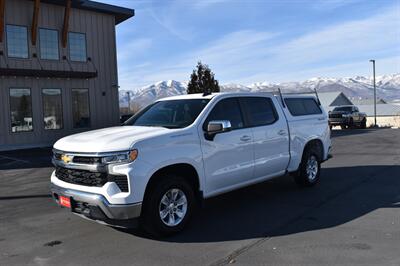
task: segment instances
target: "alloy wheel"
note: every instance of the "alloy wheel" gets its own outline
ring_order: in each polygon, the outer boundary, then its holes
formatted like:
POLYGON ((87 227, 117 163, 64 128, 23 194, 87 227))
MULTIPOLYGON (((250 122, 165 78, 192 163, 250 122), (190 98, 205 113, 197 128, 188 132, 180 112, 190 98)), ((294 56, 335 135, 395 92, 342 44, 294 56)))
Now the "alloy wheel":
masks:
POLYGON ((184 218, 187 212, 188 203, 187 198, 183 191, 176 188, 174 188, 169 190, 163 195, 159 204, 159 214, 162 221, 165 225, 172 227, 176 226, 180 224, 184 218))

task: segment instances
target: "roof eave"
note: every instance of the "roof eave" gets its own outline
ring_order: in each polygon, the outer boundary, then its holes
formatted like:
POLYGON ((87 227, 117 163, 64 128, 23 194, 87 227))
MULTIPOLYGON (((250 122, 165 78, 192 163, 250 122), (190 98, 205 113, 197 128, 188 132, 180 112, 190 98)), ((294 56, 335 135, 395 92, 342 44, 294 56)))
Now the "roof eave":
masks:
MULTIPOLYGON (((115 18, 115 23, 116 25, 136 15, 134 9, 131 9, 98 2, 86 0, 72 0, 72 8, 83 9, 81 10, 86 10, 113 15, 115 18)), ((65 1, 55 0, 41 0, 41 2, 51 4, 62 6, 65 6, 65 1)))
POLYGON ((81 1, 76 1, 78 5, 77 8, 85 9, 111 14, 115 16, 115 23, 116 25, 134 16, 135 15, 135 11, 136 10, 123 7, 116 6, 108 4, 85 0, 79 0, 81 1))

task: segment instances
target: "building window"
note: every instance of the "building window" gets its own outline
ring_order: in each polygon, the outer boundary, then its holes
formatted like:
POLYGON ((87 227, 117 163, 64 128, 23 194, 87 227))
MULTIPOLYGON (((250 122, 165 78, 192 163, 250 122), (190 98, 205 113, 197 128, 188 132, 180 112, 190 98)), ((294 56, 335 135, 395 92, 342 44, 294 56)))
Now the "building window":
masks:
POLYGON ((70 60, 73 61, 86 62, 87 58, 86 51, 86 35, 82 33, 74 33, 70 32, 68 36, 69 40, 69 48, 70 60))
POLYGON ((9 25, 6 26, 7 42, 7 47, 8 57, 21 58, 28 58, 28 46, 27 27, 23 26, 9 25))
POLYGON ((40 55, 41 59, 58 60, 59 60, 59 48, 58 31, 54 30, 46 29, 40 29, 39 31, 40 45, 40 55))
POLYGON ((18 132, 31 131, 33 130, 32 113, 32 106, 31 89, 27 88, 10 88, 10 104, 11 126, 11 132, 18 132))
POLYGON ((72 101, 73 123, 73 127, 76 128, 83 128, 90 127, 90 121, 89 94, 89 90, 87 89, 72 89, 72 101))
POLYGON ((62 102, 61 89, 42 89, 43 110, 44 128, 45 130, 62 129, 63 127, 63 119, 62 102))

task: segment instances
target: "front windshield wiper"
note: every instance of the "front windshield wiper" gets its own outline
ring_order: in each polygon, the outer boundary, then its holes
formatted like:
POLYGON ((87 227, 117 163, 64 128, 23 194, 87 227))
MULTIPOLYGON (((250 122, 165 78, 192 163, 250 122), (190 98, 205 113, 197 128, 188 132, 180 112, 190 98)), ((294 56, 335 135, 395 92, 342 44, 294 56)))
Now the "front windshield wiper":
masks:
POLYGON ((144 124, 140 125, 136 125, 134 124, 130 126, 136 126, 151 127, 155 127, 170 128, 168 126, 158 125, 146 124, 142 125, 144 124))
POLYGON ((166 128, 173 129, 184 128, 181 126, 165 126, 166 128))
POLYGON ((125 124, 123 125, 131 126, 135 126, 152 127, 160 127, 170 129, 175 129, 182 128, 185 126, 171 125, 162 125, 146 124, 137 125, 133 124, 125 124))
POLYGON ((135 124, 132 126, 137 126, 152 127, 163 127, 159 125, 143 124, 145 125, 135 125, 135 124))

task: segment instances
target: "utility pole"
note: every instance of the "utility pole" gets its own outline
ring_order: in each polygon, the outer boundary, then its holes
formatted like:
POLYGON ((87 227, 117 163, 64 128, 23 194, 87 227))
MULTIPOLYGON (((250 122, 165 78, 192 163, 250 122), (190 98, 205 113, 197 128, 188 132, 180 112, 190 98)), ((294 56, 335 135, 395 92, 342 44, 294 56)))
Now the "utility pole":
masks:
POLYGON ((376 87, 375 70, 375 60, 371 59, 370 62, 372 62, 373 66, 373 78, 374 94, 374 127, 377 127, 377 123, 376 108, 376 87))
POLYGON ((131 110, 131 104, 130 91, 125 92, 127 93, 128 99, 128 114, 130 114, 131 110))

